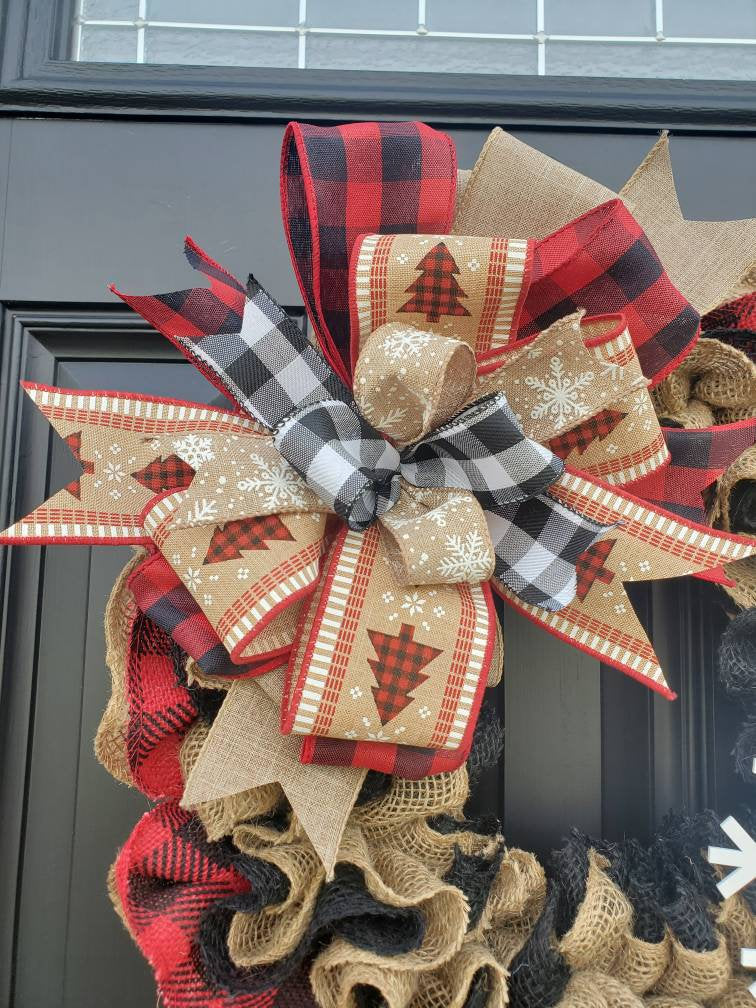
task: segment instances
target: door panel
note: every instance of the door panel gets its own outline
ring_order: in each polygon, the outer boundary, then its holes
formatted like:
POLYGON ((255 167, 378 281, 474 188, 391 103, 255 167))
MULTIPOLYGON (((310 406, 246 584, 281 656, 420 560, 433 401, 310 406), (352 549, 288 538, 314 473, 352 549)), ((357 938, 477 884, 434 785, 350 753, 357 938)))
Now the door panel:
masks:
MULTIPOLYGON (((281 229, 277 187, 281 124, 16 119, 0 122, 0 301, 3 307, 1 393, 5 419, 0 477, 5 517, 20 517, 75 474, 75 462, 34 409, 17 394, 18 377, 79 388, 99 387, 210 401, 217 392, 104 289, 109 280, 135 293, 181 288, 197 282, 179 252, 185 231, 242 278, 250 269, 287 305, 301 304, 281 229)), ((147 802, 110 778, 93 758, 92 741, 108 692, 101 618, 107 594, 128 550, 53 547, 5 551, 2 706, 0 905, 3 909, 0 1003, 22 1008, 151 1008, 155 991, 147 968, 110 908, 104 887, 107 868, 147 802), (13 1001, 10 996, 11 962, 15 973, 13 1001)), ((476 806, 500 813, 509 842, 545 853, 573 825, 610 836, 647 834, 670 807, 735 809, 748 793, 730 771, 729 754, 739 713, 714 688, 713 643, 723 623, 721 597, 710 586, 688 582, 637 590, 638 603, 681 699, 673 705, 548 636, 509 610, 503 613, 506 655, 505 680, 496 697, 507 723, 504 760, 484 777, 476 806)), ((690 217, 727 217, 755 215, 753 172, 756 139, 689 135, 675 139, 673 152, 682 205, 690 217)), ((519 131, 521 138, 616 188, 630 175, 654 141, 652 133, 586 132, 552 129, 519 131)), ((453 129, 461 166, 471 166, 488 130, 453 129)))

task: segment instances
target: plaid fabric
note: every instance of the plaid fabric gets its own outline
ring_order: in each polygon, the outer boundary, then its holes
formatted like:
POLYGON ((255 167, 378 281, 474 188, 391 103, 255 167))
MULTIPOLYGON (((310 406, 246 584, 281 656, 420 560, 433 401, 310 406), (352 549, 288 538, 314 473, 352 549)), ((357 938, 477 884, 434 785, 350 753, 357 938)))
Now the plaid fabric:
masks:
POLYGON ((705 492, 743 452, 756 443, 756 418, 738 422, 700 429, 662 428, 671 457, 669 465, 632 484, 632 493, 687 520, 706 524, 708 507, 705 492))
POLYGON ((179 647, 195 660, 204 674, 235 678, 263 674, 281 665, 286 654, 277 652, 268 656, 262 656, 253 664, 244 667, 234 663, 198 604, 163 555, 155 552, 138 565, 130 576, 129 585, 138 607, 173 639, 179 647))
POLYGON ((294 267, 313 328, 330 363, 346 380, 349 370, 349 308, 347 275, 350 255, 357 236, 369 233, 448 233, 454 212, 456 181, 456 155, 451 138, 420 123, 355 123, 332 128, 291 122, 284 136, 281 166, 282 215, 294 267))
POLYGON ((583 215, 550 236, 535 243, 532 281, 524 302, 517 333, 517 340, 533 336, 558 319, 580 308, 591 314, 624 313, 644 374, 654 384, 658 383, 690 349, 697 336, 699 315, 672 284, 642 229, 620 200, 612 200, 583 215))
POLYGON ((235 520, 219 526, 215 529, 203 564, 207 565, 241 557, 243 551, 268 550, 266 541, 293 541, 294 537, 278 515, 272 514, 235 520))
POLYGON ((615 543, 615 539, 605 538, 595 543, 580 556, 576 563, 577 586, 576 591, 576 597, 582 602, 586 597, 593 583, 598 580, 607 585, 611 583, 615 576, 614 572, 604 566, 615 543))
POLYGON ((330 400, 304 407, 283 423, 274 436, 274 443, 281 453, 328 507, 345 520, 351 529, 363 530, 395 504, 399 495, 399 452, 365 420, 353 404, 330 400))
POLYGON ((552 612, 563 608, 573 600, 577 586, 575 566, 580 555, 606 532, 606 526, 578 514, 547 495, 540 495, 517 504, 499 514, 487 512, 486 516, 496 555, 493 579, 513 591, 524 601, 552 612))
POLYGON ((432 250, 423 257, 416 268, 422 274, 406 289, 414 296, 397 310, 401 312, 425 314, 428 322, 438 322, 441 315, 450 316, 469 316, 470 312, 464 306, 459 299, 466 296, 455 277, 460 272, 456 262, 444 242, 439 242, 432 250))
POLYGON ((701 323, 702 329, 707 332, 717 329, 748 331, 753 334, 756 330, 756 290, 719 306, 704 316, 701 323))
POLYGON ((168 635, 142 612, 137 612, 132 624, 127 669, 128 724, 126 742, 127 756, 135 785, 150 799, 171 797, 180 798, 183 792, 183 779, 179 756, 181 745, 188 729, 197 717, 198 711, 188 690, 179 685, 176 674, 176 649, 168 635))
MULTIPOLYGON (((211 988, 204 976, 199 941, 202 920, 220 901, 250 891, 250 884, 235 866, 236 857, 233 846, 225 842, 211 843, 207 841, 201 821, 174 802, 166 802, 143 815, 119 854, 115 866, 116 891, 130 932, 154 971, 162 1004, 167 1008, 227 1008, 231 1000, 226 991, 211 988)), ((235 1008, 283 1008, 287 1001, 278 999, 278 990, 272 988, 260 993, 235 995, 232 1000, 235 1008)))
POLYGON ((628 414, 611 409, 605 409, 569 430, 549 440, 548 444, 550 449, 560 458, 567 459, 573 450, 577 450, 581 455, 593 441, 602 439, 608 436, 628 414))
POLYGON ((415 700, 410 693, 429 678, 420 670, 441 653, 440 649, 413 641, 415 626, 402 623, 398 635, 392 635, 368 629, 368 634, 377 657, 368 661, 377 681, 378 685, 371 688, 380 720, 384 726, 415 700))
POLYGON ((470 744, 454 750, 441 750, 369 741, 350 741, 319 736, 308 736, 303 741, 300 758, 303 764, 364 767, 402 778, 415 779, 456 770, 468 759, 470 744))
POLYGON ((139 470, 130 474, 140 483, 156 493, 172 490, 186 489, 191 483, 196 471, 182 459, 174 454, 162 459, 158 458, 139 470))
MULTIPOLYGON (((246 298, 243 285, 187 237, 185 241, 184 252, 190 265, 210 279, 210 288, 193 288, 164 294, 137 296, 124 294, 111 285, 110 289, 168 339, 183 353, 188 356, 187 348, 207 337, 239 333, 246 298)), ((229 394, 227 387, 201 358, 196 356, 191 358, 196 367, 232 402, 239 405, 229 394)))
MULTIPOLYGON (((81 446, 82 434, 81 431, 65 436, 65 440, 75 459, 82 467, 82 475, 90 475, 94 473, 94 462, 87 460, 81 459, 81 446)), ((75 497, 80 500, 80 477, 68 483, 65 489, 75 497)))

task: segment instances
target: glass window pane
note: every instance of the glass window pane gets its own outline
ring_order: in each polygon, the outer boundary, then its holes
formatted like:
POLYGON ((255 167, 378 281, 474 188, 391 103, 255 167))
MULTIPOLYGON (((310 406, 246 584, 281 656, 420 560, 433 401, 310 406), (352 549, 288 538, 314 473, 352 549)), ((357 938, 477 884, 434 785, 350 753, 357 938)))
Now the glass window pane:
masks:
POLYGON ((155 27, 147 30, 145 44, 145 60, 150 63, 199 65, 277 67, 296 67, 298 55, 298 37, 295 33, 213 30, 155 27))
POLYGON ((591 35, 606 35, 611 36, 634 35, 654 36, 656 32, 654 0, 545 0, 545 29, 548 34, 591 35))
MULTIPOLYGON (((383 0, 379 3, 362 3, 357 0, 307 0, 306 9, 307 26, 331 28, 351 28, 416 31, 418 24, 417 18, 418 10, 417 3, 410 0, 383 0)), ((431 0, 432 6, 437 0, 431 0)))
POLYGON ((426 23, 428 28, 434 31, 450 31, 468 33, 527 34, 536 32, 536 5, 532 2, 502 2, 502 0, 467 0, 461 3, 457 0, 427 0, 426 9, 426 23))
POLYGON ((756 79, 756 63, 753 47, 715 44, 697 44, 689 45, 666 42, 604 44, 594 43, 549 41, 546 46, 546 65, 548 74, 587 76, 670 78, 732 80, 756 79))
POLYGON ((299 0, 250 0, 147 0, 146 14, 148 20, 183 22, 195 22, 232 25, 293 26, 298 25, 299 0))
POLYGON ((312 34, 307 39, 307 66, 313 68, 363 69, 369 67, 374 70, 409 70, 423 72, 521 74, 533 74, 537 72, 537 48, 534 42, 513 42, 436 39, 429 37, 408 38, 404 37, 386 38, 363 36, 330 36, 312 34))
MULTIPOLYGON (((667 36, 690 37, 702 36, 707 37, 756 38, 756 2, 752 0, 727 0, 721 3, 708 2, 696 3, 689 0, 664 0, 664 31, 667 36)), ((756 61, 756 50, 751 58, 756 61)))
POLYGON ((82 15, 86 18, 108 20, 134 19, 138 12, 138 0, 83 0, 82 7, 82 15))
POLYGON ((84 25, 81 29, 81 36, 78 51, 78 58, 83 61, 92 62, 134 62, 137 57, 137 30, 133 27, 106 27, 94 25, 84 25))

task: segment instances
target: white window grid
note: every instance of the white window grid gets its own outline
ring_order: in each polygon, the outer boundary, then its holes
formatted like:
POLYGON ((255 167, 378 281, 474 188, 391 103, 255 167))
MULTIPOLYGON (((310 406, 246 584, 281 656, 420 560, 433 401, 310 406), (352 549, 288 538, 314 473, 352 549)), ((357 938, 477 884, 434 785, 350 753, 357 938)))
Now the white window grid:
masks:
POLYGON ((532 33, 496 33, 441 31, 429 30, 426 24, 427 0, 417 0, 417 27, 413 29, 386 29, 315 27, 307 24, 307 0, 299 0, 298 25, 251 25, 157 20, 147 17, 147 0, 139 0, 137 17, 133 19, 106 19, 88 18, 83 13, 84 0, 79 0, 79 11, 74 22, 73 54, 76 61, 81 60, 82 28, 86 26, 113 27, 132 27, 136 29, 136 63, 145 63, 145 36, 148 28, 190 29, 223 32, 275 33, 294 34, 298 35, 298 69, 307 69, 307 38, 312 35, 378 37, 392 38, 405 37, 427 37, 456 40, 508 41, 529 41, 537 44, 537 74, 546 75, 546 42, 554 42, 680 44, 756 45, 756 38, 736 38, 707 36, 666 36, 664 30, 664 0, 655 0, 655 33, 651 35, 554 34, 545 32, 545 0, 533 0, 536 11, 536 31, 532 33))

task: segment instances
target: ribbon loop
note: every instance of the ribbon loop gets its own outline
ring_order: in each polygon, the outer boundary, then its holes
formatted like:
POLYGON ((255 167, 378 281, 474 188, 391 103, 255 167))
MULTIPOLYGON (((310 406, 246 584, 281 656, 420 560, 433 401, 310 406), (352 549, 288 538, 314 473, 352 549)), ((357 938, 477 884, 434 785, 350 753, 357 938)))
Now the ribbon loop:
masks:
POLYGON ((354 530, 363 530, 394 505, 399 495, 399 454, 397 449, 372 428, 352 405, 334 399, 308 405, 292 414, 279 428, 274 437, 274 445, 313 490, 354 530))
POLYGON ((525 436, 503 393, 498 393, 475 402, 419 443, 402 453, 402 475, 410 482, 419 487, 455 487, 473 492, 484 508, 495 512, 540 493, 555 481, 563 471, 563 463, 548 449, 525 436))

